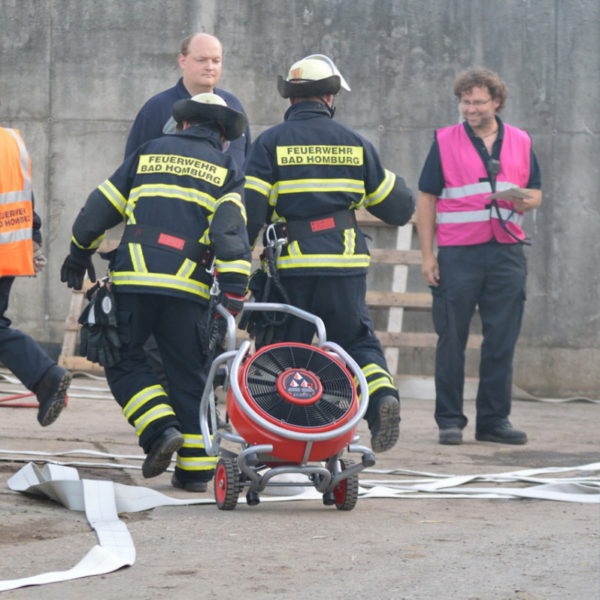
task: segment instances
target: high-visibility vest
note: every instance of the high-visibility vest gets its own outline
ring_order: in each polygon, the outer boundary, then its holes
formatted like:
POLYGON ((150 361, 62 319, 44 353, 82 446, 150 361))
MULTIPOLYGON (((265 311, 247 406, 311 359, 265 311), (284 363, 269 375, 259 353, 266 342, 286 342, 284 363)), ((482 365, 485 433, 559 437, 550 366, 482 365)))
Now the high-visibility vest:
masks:
POLYGON ((31 164, 29 154, 17 129, 0 128, 0 276, 26 276, 35 274, 34 267, 32 232, 33 220, 33 209, 31 179, 31 164))
MULTIPOLYGON (((445 182, 445 186, 437 202, 437 242, 439 246, 481 244, 494 239, 501 243, 512 244, 526 237, 521 227, 523 219, 522 213, 515 212, 511 202, 498 199, 498 210, 506 225, 515 237, 506 232, 502 227, 495 208, 491 208, 489 197, 492 191, 485 166, 462 123, 436 131, 445 182)), ((517 187, 522 188, 527 186, 530 174, 531 140, 526 132, 504 123, 504 133, 500 155, 500 170, 496 179, 496 191, 502 191, 517 187)))

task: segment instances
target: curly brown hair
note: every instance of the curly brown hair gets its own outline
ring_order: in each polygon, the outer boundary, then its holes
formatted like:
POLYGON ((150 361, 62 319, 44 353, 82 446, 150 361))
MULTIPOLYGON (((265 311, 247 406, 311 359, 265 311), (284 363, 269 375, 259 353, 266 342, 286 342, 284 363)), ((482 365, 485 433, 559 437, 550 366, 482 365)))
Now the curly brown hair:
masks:
POLYGON ((497 113, 504 107, 508 93, 508 89, 506 83, 494 72, 485 68, 472 68, 464 71, 458 74, 454 81, 454 94, 460 100, 463 94, 470 91, 475 87, 483 87, 487 88, 493 99, 499 102, 497 113))

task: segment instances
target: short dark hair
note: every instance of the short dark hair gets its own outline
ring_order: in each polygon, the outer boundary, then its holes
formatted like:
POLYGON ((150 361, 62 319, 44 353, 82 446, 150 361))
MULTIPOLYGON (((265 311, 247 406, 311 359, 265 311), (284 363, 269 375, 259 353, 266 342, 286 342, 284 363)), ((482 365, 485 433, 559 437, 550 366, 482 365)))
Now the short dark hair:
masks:
POLYGON ((195 33, 190 35, 189 35, 185 38, 182 41, 180 47, 180 54, 184 55, 185 56, 189 53, 189 49, 190 43, 192 39, 196 34, 195 33))
POLYGON ((466 70, 460 73, 454 80, 454 94, 460 100, 463 94, 470 91, 475 87, 486 87, 493 99, 499 102, 498 112, 504 107, 508 94, 508 89, 506 83, 502 80, 498 74, 488 69, 480 67, 466 70))

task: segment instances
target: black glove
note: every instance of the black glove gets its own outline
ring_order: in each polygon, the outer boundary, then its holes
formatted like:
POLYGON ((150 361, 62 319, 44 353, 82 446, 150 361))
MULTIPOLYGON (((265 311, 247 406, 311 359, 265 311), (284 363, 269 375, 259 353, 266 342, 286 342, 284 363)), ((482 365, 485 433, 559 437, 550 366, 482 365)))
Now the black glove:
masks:
MULTIPOLYGON (((222 292, 219 297, 218 302, 223 305, 226 310, 235 317, 242 311, 244 303, 245 297, 228 292, 222 292)), ((216 311, 215 316, 218 317, 222 316, 216 311)))
POLYGON ((82 290, 84 276, 87 270, 89 278, 92 282, 96 282, 96 275, 92 260, 91 254, 84 257, 76 257, 70 253, 66 258, 61 268, 61 282, 67 282, 68 287, 77 290, 82 290))
POLYGON ((116 304, 114 296, 108 285, 100 285, 92 296, 89 303, 81 314, 78 320, 82 327, 80 334, 81 341, 80 353, 89 360, 105 367, 111 367, 119 362, 121 343, 117 331, 116 304))

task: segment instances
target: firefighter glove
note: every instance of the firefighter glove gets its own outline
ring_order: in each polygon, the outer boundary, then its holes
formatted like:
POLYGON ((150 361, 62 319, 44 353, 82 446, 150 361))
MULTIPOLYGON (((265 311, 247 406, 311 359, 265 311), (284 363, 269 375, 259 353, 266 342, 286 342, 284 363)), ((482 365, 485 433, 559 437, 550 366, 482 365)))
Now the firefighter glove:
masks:
POLYGON ((79 317, 79 322, 82 326, 80 334, 81 343, 80 350, 81 354, 91 361, 110 368, 119 362, 121 342, 117 333, 116 298, 107 284, 99 286, 93 294, 89 303, 79 317))
POLYGON ((245 297, 227 292, 224 292, 219 299, 219 303, 221 303, 224 307, 227 310, 235 317, 242 311, 245 297))
POLYGON ((83 281, 86 271, 91 282, 96 282, 96 276, 91 254, 84 256, 76 257, 70 253, 66 258, 61 268, 61 281, 66 282, 68 287, 77 290, 81 290, 83 285, 83 281))

